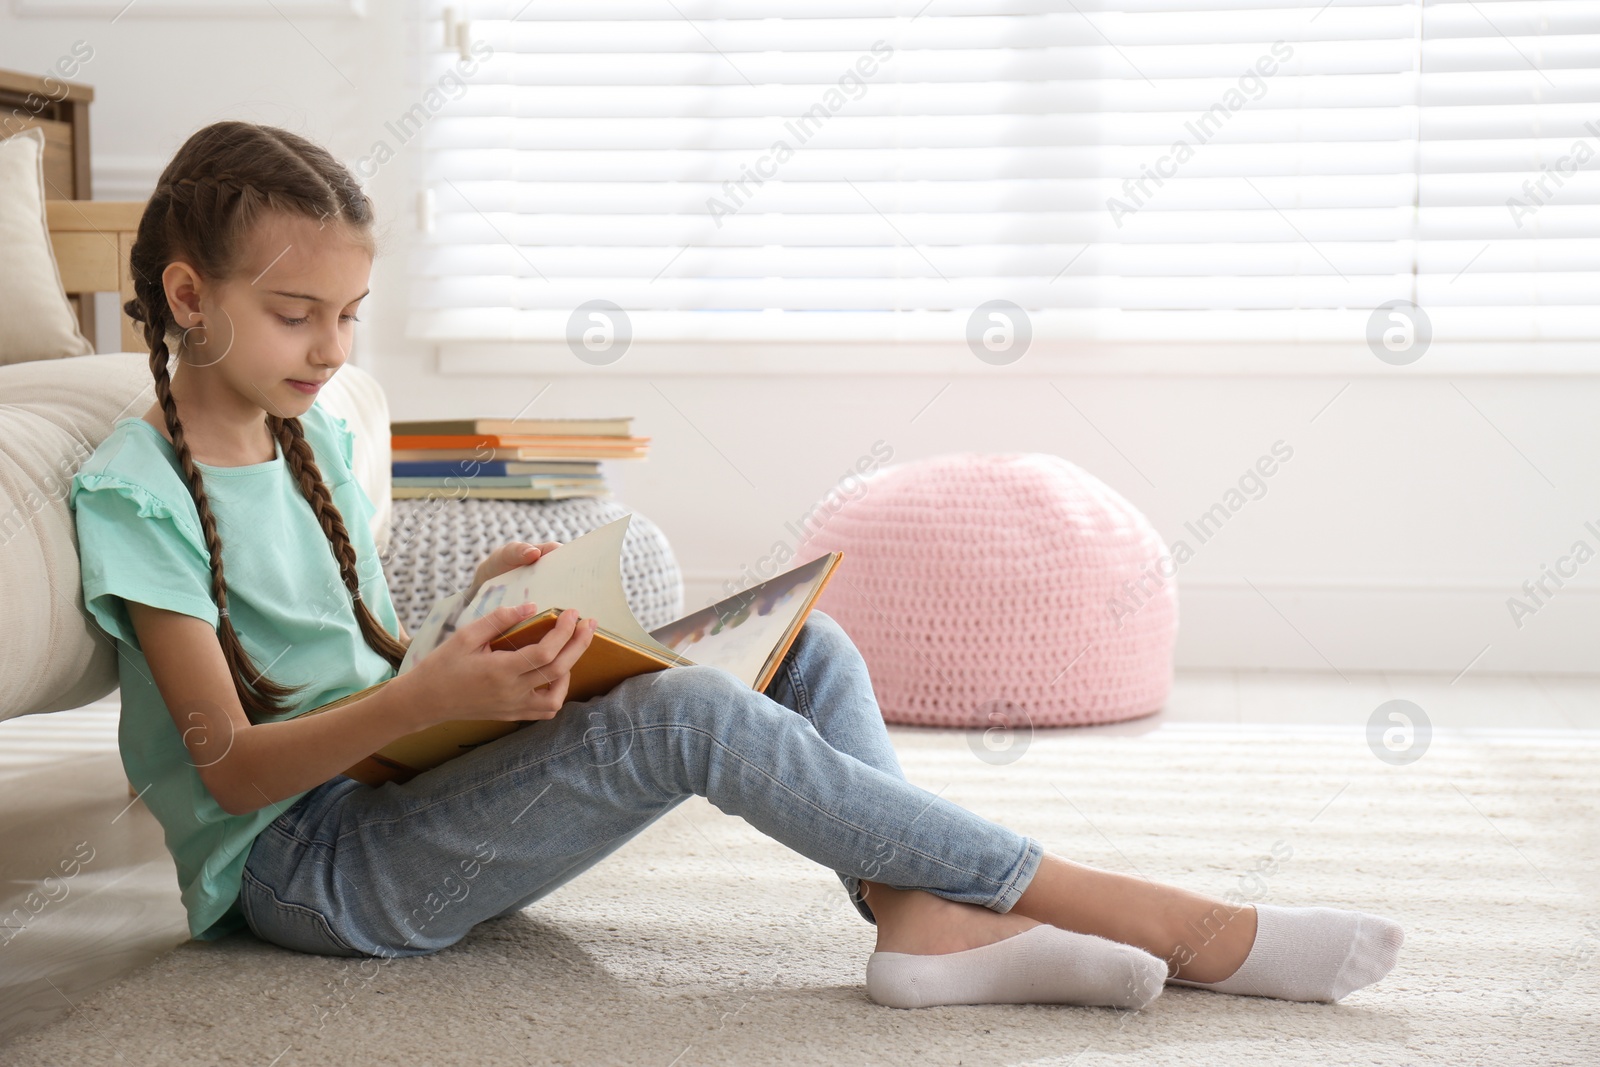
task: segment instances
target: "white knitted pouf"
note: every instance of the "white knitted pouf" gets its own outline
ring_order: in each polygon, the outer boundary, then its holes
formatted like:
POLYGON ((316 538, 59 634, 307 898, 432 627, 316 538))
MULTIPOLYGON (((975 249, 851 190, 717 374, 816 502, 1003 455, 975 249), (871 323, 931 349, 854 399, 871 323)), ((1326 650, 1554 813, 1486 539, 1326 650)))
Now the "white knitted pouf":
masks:
POLYGON ((1159 711, 1170 689, 1177 614, 1173 563, 1159 534, 1135 507, 1098 479, 1060 457, 1046 454, 968 454, 940 456, 883 468, 812 533, 795 554, 797 563, 837 549, 845 556, 818 605, 845 628, 864 656, 884 718, 890 722, 967 728, 1071 725, 1118 721, 1159 711))
POLYGON ((678 618, 683 614, 683 587, 681 573, 665 535, 652 521, 613 500, 586 498, 552 501, 534 501, 441 498, 394 500, 389 549, 381 559, 396 612, 409 632, 416 633, 434 602, 469 586, 476 568, 491 551, 508 542, 565 542, 631 513, 624 542, 621 570, 628 603, 642 626, 650 630, 678 618))

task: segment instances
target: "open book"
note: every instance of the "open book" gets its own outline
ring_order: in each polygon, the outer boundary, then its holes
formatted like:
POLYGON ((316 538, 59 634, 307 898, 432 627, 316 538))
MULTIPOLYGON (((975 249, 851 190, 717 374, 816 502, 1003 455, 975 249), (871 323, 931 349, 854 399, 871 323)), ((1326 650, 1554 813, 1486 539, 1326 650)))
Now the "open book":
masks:
MULTIPOLYGON (((414 636, 395 677, 409 672, 457 629, 502 606, 533 602, 541 609, 489 643, 494 650, 511 650, 539 641, 554 627, 561 611, 571 607, 598 624, 588 649, 571 670, 567 700, 576 701, 603 695, 628 677, 684 665, 707 664, 726 670, 759 692, 769 683, 843 554, 830 553, 651 631, 644 631, 628 605, 619 569, 624 537, 631 516, 625 516, 564 544, 535 562, 486 581, 465 604, 465 591, 437 601, 414 636)), ((371 785, 402 781, 522 727, 524 722, 462 719, 443 722, 396 740, 342 773, 371 785)), ((392 678, 305 712, 314 715, 362 699, 388 683, 392 678)))

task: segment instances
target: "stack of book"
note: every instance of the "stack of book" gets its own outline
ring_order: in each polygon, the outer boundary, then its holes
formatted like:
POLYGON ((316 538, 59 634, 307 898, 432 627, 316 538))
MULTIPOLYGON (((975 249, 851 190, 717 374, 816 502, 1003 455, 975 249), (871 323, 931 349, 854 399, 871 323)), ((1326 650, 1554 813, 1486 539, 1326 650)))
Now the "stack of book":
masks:
POLYGON ((428 420, 391 422, 392 496, 397 499, 443 497, 490 499, 554 500, 575 497, 609 497, 600 469, 600 461, 645 458, 650 438, 631 436, 631 417, 586 418, 552 418, 428 420))

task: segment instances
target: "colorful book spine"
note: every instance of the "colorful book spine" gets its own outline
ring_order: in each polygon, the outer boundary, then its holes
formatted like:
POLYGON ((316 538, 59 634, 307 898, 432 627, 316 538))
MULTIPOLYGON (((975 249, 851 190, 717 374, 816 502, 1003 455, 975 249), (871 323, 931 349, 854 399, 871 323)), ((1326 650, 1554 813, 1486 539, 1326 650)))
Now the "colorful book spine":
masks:
POLYGON ((537 447, 554 449, 591 450, 604 453, 644 452, 651 438, 643 437, 612 438, 587 436, 523 435, 498 434, 458 435, 421 435, 391 434, 391 447, 396 450, 415 449, 463 449, 481 447, 537 447))
POLYGON ((576 462, 569 464, 521 464, 516 461, 500 460, 481 461, 471 460, 397 461, 392 463, 392 474, 396 477, 442 477, 455 476, 470 477, 524 475, 532 474, 551 475, 567 478, 596 478, 600 476, 597 463, 576 462), (558 469, 531 470, 519 470, 525 466, 539 466, 558 469))
POLYGON ((425 487, 429 486, 442 487, 463 486, 480 487, 545 487, 554 488, 591 486, 600 484, 599 479, 574 479, 557 476, 523 475, 499 476, 391 477, 392 486, 425 487))
POLYGON ((610 497, 610 490, 601 486, 544 488, 536 487, 475 487, 458 485, 453 487, 393 486, 391 492, 392 499, 490 499, 513 500, 549 500, 585 497, 610 497))

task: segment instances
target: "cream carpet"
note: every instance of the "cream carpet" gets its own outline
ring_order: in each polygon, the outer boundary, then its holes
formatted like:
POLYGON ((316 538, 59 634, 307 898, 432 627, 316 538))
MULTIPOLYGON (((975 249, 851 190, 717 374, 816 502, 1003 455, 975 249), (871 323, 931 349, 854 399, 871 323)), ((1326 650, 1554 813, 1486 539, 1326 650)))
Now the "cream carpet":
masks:
POLYGON ((74 1064, 238 1064, 259 1067, 336 1064, 640 1064, 644 1065, 929 1063, 978 1065, 1213 1064, 1592 1064, 1600 1062, 1600 775, 1600 739, 1593 734, 1438 733, 1423 759, 1405 768, 1381 763, 1355 731, 1171 725, 1138 737, 1091 732, 1040 733, 1017 761, 1000 767, 978 758, 962 732, 894 731, 909 776, 924 787, 1040 838, 1054 852, 1120 871, 1280 904, 1337 903, 1377 911, 1402 921, 1409 938, 1397 971, 1336 1006, 1292 1004, 1172 988, 1144 1013, 1041 1006, 963 1007, 904 1011, 873 1006, 859 984, 873 939, 832 876, 695 797, 598 867, 519 915, 481 925, 463 942, 434 956, 387 962, 314 957, 279 949, 242 934, 214 944, 189 943, 87 999, 65 1020, 21 1036, 0 1053, 10 1067, 74 1064), (1276 848, 1293 855, 1261 880, 1243 882, 1276 848))

